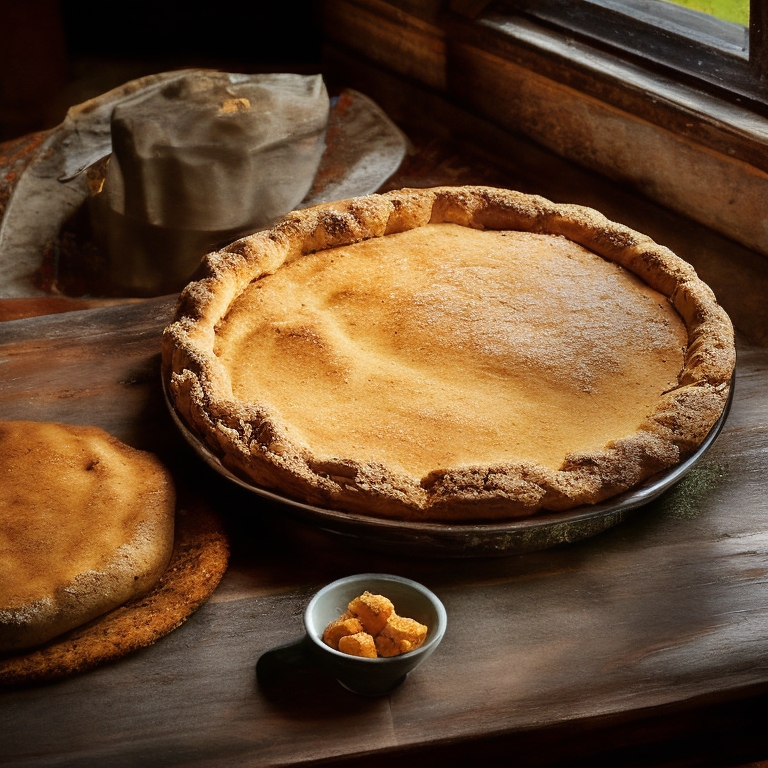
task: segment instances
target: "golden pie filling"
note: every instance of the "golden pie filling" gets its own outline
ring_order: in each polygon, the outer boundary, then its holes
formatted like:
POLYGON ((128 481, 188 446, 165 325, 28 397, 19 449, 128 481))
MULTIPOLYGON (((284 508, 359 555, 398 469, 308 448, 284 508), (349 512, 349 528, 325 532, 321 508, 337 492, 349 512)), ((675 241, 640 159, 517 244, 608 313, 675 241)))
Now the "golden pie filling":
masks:
POLYGON ((219 324, 214 350, 231 378, 233 395, 240 401, 269 403, 283 418, 289 439, 309 447, 321 459, 350 455, 367 462, 379 462, 419 479, 434 468, 523 460, 558 470, 568 452, 600 449, 612 438, 632 434, 655 404, 660 393, 676 387, 688 338, 684 324, 665 298, 622 269, 563 237, 516 232, 480 232, 453 224, 431 224, 415 230, 315 253, 249 285, 219 324))
POLYGON ((176 321, 165 333, 165 372, 173 404, 191 427, 235 471, 259 484, 303 501, 344 510, 411 519, 499 519, 568 508, 609 498, 679 461, 695 449, 722 413, 733 368, 733 339, 729 320, 690 266, 653 242, 590 211, 502 190, 451 188, 391 193, 295 213, 272 230, 245 239, 208 258, 208 274, 185 290, 176 321))

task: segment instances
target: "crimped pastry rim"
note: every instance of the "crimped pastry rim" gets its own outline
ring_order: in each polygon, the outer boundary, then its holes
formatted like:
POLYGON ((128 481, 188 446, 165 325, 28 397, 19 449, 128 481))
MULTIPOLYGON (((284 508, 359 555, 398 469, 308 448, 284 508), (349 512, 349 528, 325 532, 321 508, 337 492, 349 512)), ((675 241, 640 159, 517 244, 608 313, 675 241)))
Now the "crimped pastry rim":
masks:
POLYGON ((525 517, 542 510, 557 511, 604 501, 677 464, 696 450, 724 410, 736 359, 731 321, 691 265, 654 241, 583 206, 556 204, 537 196, 487 187, 440 187, 429 189, 408 189, 333 203, 290 214, 271 228, 244 238, 206 257, 196 278, 182 291, 174 320, 163 333, 163 378, 172 404, 178 414, 230 470, 256 484, 312 505, 383 517, 414 520, 498 520, 525 517), (618 440, 598 452, 570 457, 558 471, 520 462, 496 466, 438 469, 417 483, 383 467, 344 456, 335 462, 321 461, 289 441, 278 417, 262 404, 240 402, 232 397, 228 375, 213 352, 216 325, 249 282, 302 255, 443 221, 478 229, 517 230, 564 236, 632 272, 671 301, 688 329, 688 346, 678 387, 660 398, 659 405, 633 437, 618 440))

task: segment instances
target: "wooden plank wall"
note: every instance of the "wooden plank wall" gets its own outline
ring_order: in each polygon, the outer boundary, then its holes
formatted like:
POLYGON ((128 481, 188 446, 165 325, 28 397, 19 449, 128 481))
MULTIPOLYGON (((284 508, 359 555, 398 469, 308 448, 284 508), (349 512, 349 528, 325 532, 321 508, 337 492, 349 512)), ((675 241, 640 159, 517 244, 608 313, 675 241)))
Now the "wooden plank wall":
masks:
MULTIPOLYGON (((453 12, 438 0, 422 4, 399 0, 326 0, 321 7, 323 30, 328 46, 405 78, 511 132, 524 135, 561 156, 597 172, 764 255, 768 255, 768 150, 768 121, 699 92, 629 66, 607 60, 569 43, 557 50, 553 38, 534 41, 537 30, 521 28, 492 16, 471 19, 453 12), (574 57, 573 67, 563 63, 564 50, 574 57), (550 46, 550 53, 534 52, 533 45, 550 46)), ((354 79, 354 67, 338 75, 354 79)))

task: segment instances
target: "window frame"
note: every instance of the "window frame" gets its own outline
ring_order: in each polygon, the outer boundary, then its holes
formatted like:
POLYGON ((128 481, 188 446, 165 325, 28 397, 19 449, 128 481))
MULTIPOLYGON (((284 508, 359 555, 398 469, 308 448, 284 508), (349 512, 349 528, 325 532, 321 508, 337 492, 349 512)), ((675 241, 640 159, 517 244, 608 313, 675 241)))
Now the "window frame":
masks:
MULTIPOLYGON (((637 53, 623 55, 608 43, 598 44, 571 31, 563 24, 555 25, 544 22, 524 10, 526 5, 545 5, 548 0, 452 0, 450 7, 452 14, 444 27, 448 50, 448 92, 463 100, 471 110, 475 101, 461 69, 473 65, 472 61, 453 63, 457 50, 481 51, 557 82, 590 99, 606 104, 676 135, 768 173, 768 100, 754 94, 748 99, 728 87, 704 87, 670 67, 652 66, 637 53)), ((768 0, 752 0, 753 6, 765 14, 768 0)), ((753 34, 762 34, 758 16, 753 18, 753 34)), ((583 4, 586 0, 551 0, 555 3, 583 4)), ((483 110, 487 117, 495 119, 494 107, 483 110)))
POLYGON ((514 18, 534 24, 579 43, 614 56, 630 64, 644 67, 649 73, 670 78, 762 115, 768 115, 768 0, 751 0, 749 29, 672 3, 657 3, 652 0, 504 0, 486 5, 477 15, 514 18))

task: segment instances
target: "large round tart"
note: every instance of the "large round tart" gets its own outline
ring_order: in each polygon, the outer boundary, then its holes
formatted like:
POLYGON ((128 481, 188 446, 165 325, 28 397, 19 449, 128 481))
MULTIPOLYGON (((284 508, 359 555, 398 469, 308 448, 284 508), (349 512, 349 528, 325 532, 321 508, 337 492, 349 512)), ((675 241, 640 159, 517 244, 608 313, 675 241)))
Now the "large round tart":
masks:
POLYGON ((541 510, 564 510, 608 499, 681 462, 696 450, 724 410, 734 366, 733 330, 727 316, 691 266, 650 239, 583 207, 568 206, 506 190, 467 187, 401 191, 355 199, 293 213, 274 226, 206 257, 200 276, 183 291, 175 320, 164 334, 164 377, 175 411, 228 469, 261 487, 316 506, 410 520, 489 520, 529 516, 541 510))

